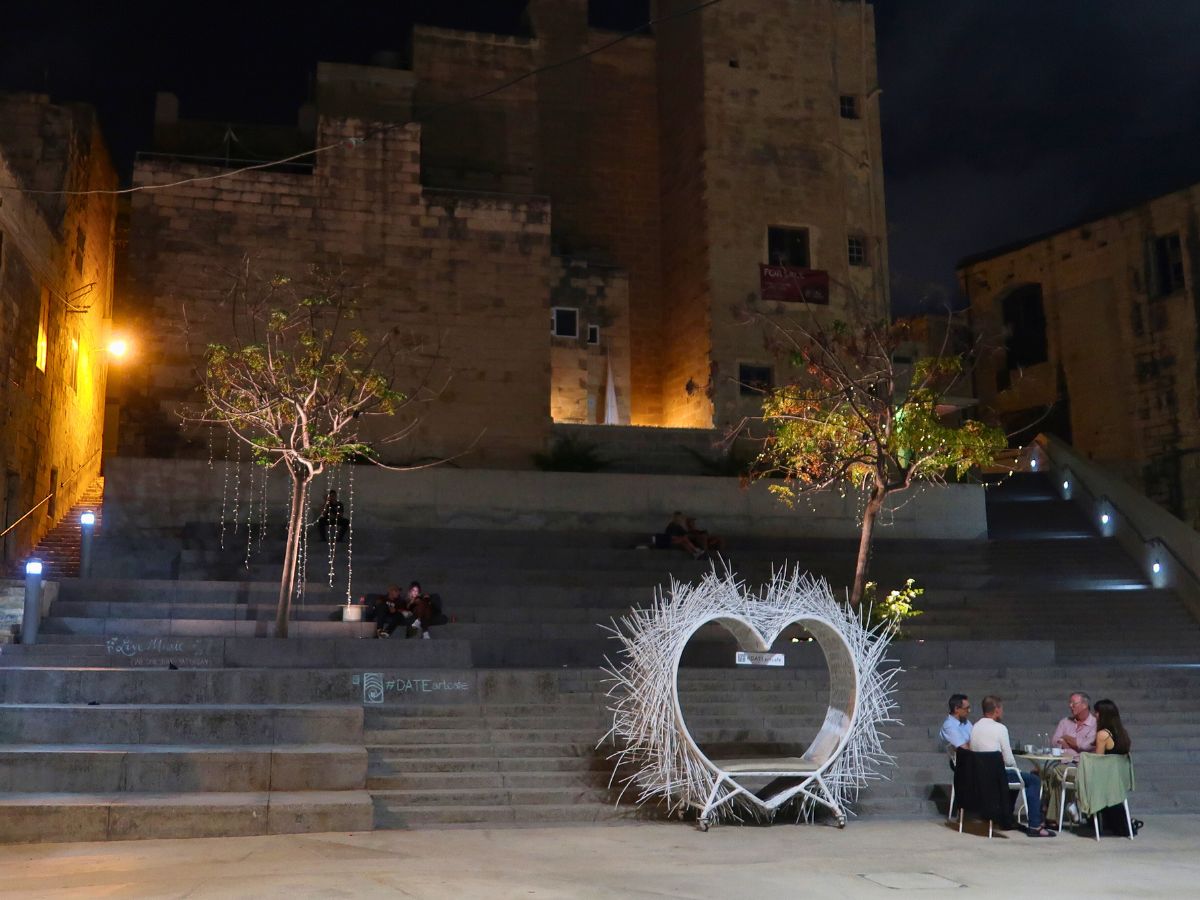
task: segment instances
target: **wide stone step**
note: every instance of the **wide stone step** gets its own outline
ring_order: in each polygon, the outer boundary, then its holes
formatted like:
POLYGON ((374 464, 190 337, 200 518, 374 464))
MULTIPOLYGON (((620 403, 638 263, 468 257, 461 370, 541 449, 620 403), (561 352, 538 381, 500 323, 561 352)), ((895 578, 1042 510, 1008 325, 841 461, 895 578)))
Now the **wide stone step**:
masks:
POLYGON ((315 706, 211 705, 193 704, 142 706, 97 706, 58 704, 4 704, 0 706, 0 744, 69 744, 84 736, 90 743, 115 744, 261 745, 311 743, 341 743, 358 738, 362 732, 362 707, 338 706, 315 706))
POLYGON ((374 816, 370 795, 364 791, 175 793, 159 794, 110 793, 90 794, 66 793, 0 793, 0 842, 9 843, 212 837, 370 830, 374 816))
POLYGON ((528 788, 463 788, 443 787, 421 790, 371 790, 372 795, 377 802, 382 802, 392 809, 408 806, 493 806, 562 805, 578 803, 603 803, 610 799, 607 789, 582 785, 564 787, 528 788))
MULTIPOLYGON (((41 634, 48 636, 60 634, 97 636, 146 637, 163 636, 178 637, 270 637, 274 635, 274 619, 253 621, 239 620, 157 618, 86 618, 53 616, 44 620, 41 626, 41 634)), ((361 638, 374 637, 375 625, 366 622, 316 621, 292 621, 289 626, 289 637, 302 638, 361 638)))
POLYGON ((376 829, 405 829, 471 825, 487 826, 505 824, 532 827, 654 818, 653 814, 601 802, 584 802, 556 805, 546 804, 498 805, 414 806, 410 805, 394 806, 382 798, 376 797, 375 825, 376 829))
POLYGON ((552 772, 576 773, 601 772, 606 776, 611 766, 602 755, 555 757, 551 756, 533 757, 492 756, 435 758, 427 756, 401 756, 395 754, 394 748, 376 746, 368 748, 370 755, 370 774, 382 776, 407 773, 430 775, 441 773, 471 773, 482 772, 505 773, 552 772))
POLYGON ((157 792, 361 790, 366 777, 367 753, 362 745, 331 744, 195 746, 62 744, 58 745, 0 745, 0 792, 81 792, 86 793, 157 792))
POLYGON ((530 772, 507 773, 474 771, 449 774, 443 772, 429 773, 407 772, 372 775, 368 776, 367 787, 372 792, 398 790, 405 791, 470 790, 501 791, 507 789, 531 789, 550 790, 582 788, 594 789, 607 787, 609 775, 601 771, 583 769, 582 771, 530 772))

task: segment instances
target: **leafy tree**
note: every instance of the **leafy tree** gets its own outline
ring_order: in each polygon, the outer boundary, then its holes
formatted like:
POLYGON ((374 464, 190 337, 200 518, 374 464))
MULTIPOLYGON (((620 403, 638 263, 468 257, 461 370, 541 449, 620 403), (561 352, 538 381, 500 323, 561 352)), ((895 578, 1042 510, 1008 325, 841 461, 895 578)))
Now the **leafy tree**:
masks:
POLYGON ((359 288, 346 283, 342 274, 314 268, 302 284, 285 276, 257 279, 247 262, 237 275, 229 296, 233 335, 229 342, 208 344, 199 381, 204 407, 198 414, 184 415, 185 421, 223 426, 250 448, 255 462, 268 467, 281 467, 291 476, 291 497, 276 620, 276 636, 286 637, 312 480, 330 466, 359 457, 374 461, 378 446, 404 437, 414 423, 371 442, 360 437, 360 427, 368 417, 395 416, 421 392, 404 393, 395 387, 397 364, 409 348, 400 346, 397 329, 389 329, 380 337, 370 338, 360 322, 359 288))
POLYGON ((790 506, 802 494, 851 483, 866 494, 856 567, 849 603, 857 609, 863 595, 875 525, 888 497, 911 487, 917 481, 944 483, 949 475, 960 478, 973 468, 992 463, 1007 443, 1003 432, 977 421, 949 425, 939 414, 939 406, 966 374, 964 356, 941 351, 900 367, 895 361, 896 352, 908 339, 908 327, 904 322, 890 323, 861 316, 851 322, 836 320, 826 325, 816 318, 800 323, 764 319, 772 346, 791 363, 792 377, 783 385, 765 392, 761 420, 767 431, 749 478, 782 479, 768 488, 790 506))

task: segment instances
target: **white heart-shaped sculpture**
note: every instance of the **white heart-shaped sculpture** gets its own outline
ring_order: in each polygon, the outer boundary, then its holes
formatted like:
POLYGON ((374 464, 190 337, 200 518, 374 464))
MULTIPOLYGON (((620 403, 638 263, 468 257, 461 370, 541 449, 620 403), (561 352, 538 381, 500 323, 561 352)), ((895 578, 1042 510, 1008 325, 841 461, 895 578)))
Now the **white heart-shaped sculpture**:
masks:
POLYGON ((891 757, 883 751, 880 725, 892 720, 895 669, 880 671, 888 637, 867 630, 857 615, 835 602, 827 583, 797 571, 779 571, 761 594, 752 594, 730 573, 709 572, 697 586, 672 582, 670 591, 657 594, 651 608, 635 610, 618 622, 612 632, 623 643, 624 662, 608 670, 616 683, 611 691, 613 726, 608 735, 624 746, 612 758, 635 769, 625 782, 639 789, 638 802, 665 798, 672 813, 695 807, 703 828, 712 819, 744 812, 767 819, 787 801, 799 797, 801 813, 807 817, 818 804, 827 808, 844 824, 848 804, 891 757), (696 631, 713 621, 729 629, 743 650, 766 652, 787 626, 799 623, 812 634, 823 650, 830 674, 830 696, 823 724, 803 756, 766 759, 710 759, 691 736, 678 698, 678 668, 686 645, 696 631), (762 798, 739 783, 739 778, 787 777, 787 787, 762 798))

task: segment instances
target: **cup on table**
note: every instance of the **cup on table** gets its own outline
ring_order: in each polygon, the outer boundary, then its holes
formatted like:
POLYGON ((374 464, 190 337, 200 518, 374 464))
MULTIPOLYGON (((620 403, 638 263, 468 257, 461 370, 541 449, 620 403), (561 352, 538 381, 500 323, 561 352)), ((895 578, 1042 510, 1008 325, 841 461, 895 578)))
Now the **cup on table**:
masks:
POLYGON ((1063 749, 1059 747, 1052 748, 1052 755, 1055 757, 1061 757, 1063 754, 1063 749))
POLYGON ((1025 744, 1023 749, 1026 754, 1033 754, 1035 747, 1031 744, 1025 744))

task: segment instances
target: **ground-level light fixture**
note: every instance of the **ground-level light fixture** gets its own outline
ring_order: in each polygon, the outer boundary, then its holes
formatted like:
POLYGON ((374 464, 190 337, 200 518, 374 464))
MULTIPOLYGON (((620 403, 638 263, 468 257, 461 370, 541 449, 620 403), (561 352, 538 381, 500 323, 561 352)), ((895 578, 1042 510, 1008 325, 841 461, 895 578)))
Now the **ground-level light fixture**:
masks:
POLYGON ((25 571, 26 575, 41 575, 43 571, 43 564, 41 560, 36 558, 28 559, 25 565, 25 571))
POLYGON ((1156 560, 1152 565, 1152 572, 1155 574, 1159 574, 1162 568, 1160 562, 1156 560))
POLYGON ((1100 518, 1101 524, 1106 525, 1110 522, 1110 515, 1106 512, 1101 514, 1100 518))
POLYGON ((80 514, 80 526, 93 526, 95 523, 95 514, 91 511, 85 511, 80 514))

